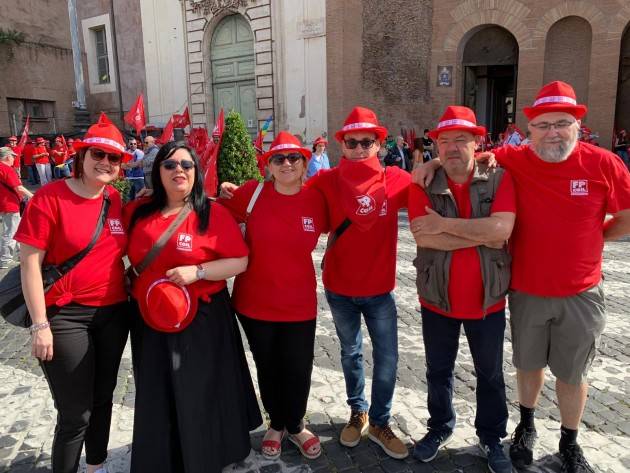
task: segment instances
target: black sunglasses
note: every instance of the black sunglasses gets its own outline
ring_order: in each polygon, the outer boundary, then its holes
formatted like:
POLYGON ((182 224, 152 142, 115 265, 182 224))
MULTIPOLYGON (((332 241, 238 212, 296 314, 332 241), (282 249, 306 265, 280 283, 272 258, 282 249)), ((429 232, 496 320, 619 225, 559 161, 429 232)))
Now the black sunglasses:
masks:
POLYGON ((280 154, 276 154, 271 156, 269 160, 270 163, 280 166, 287 160, 288 160, 290 164, 294 164, 300 160, 304 159, 302 155, 298 153, 294 153, 288 155, 280 154))
POLYGON ((368 150, 369 149, 373 146, 376 141, 377 140, 364 139, 359 141, 354 139, 347 139, 349 140, 344 140, 346 147, 350 149, 356 149, 358 145, 362 145, 361 146, 364 150, 368 150))
POLYGON ((185 159, 180 161, 173 159, 166 159, 160 164, 163 168, 170 171, 176 169, 178 165, 185 171, 192 169, 195 167, 194 161, 185 159))
POLYGON ((122 160, 122 154, 109 153, 99 149, 90 148, 90 154, 92 159, 99 162, 107 157, 109 162, 112 164, 119 164, 122 160))

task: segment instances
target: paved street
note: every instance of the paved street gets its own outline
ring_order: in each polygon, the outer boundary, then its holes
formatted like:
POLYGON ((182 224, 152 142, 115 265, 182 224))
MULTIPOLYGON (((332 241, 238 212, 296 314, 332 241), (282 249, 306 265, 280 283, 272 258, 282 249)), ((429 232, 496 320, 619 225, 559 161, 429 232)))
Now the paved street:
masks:
MULTIPOLYGON (((410 457, 403 461, 391 460, 366 439, 352 450, 338 444, 339 435, 349 413, 345 400, 345 388, 340 363, 339 347, 330 313, 319 285, 320 309, 312 387, 307 416, 310 427, 320 435, 324 453, 317 461, 304 461, 295 448, 286 441, 280 461, 266 461, 257 453, 264 430, 260 429, 252 435, 252 452, 246 460, 225 470, 239 472, 389 472, 486 472, 485 462, 478 449, 474 428, 475 380, 472 362, 466 340, 462 337, 456 369, 455 402, 458 419, 454 441, 429 464, 419 463, 410 457)), ((615 473, 630 471, 630 354, 628 309, 630 305, 630 256, 627 242, 607 244, 604 261, 608 309, 608 325, 591 372, 591 390, 580 438, 587 457, 598 472, 615 473)), ((51 446, 56 414, 46 382, 36 362, 30 355, 30 345, 27 333, 0 322, 0 471, 15 473, 49 471, 51 446)), ((414 279, 415 275, 411 262, 415 255, 415 245, 407 229, 406 215, 401 213, 397 298, 399 314, 400 359, 392 423, 410 446, 424 435, 427 417, 423 346, 414 279)), ((131 371, 130 351, 128 346, 122 364, 116 391, 108 465, 110 473, 128 472, 129 468, 134 402, 134 386, 131 371)), ((548 378, 537 414, 537 426, 540 437, 535 455, 538 460, 529 472, 559 472, 560 462, 555 455, 559 438, 559 414, 554 398, 552 381, 548 378)), ((505 346, 505 372, 511 416, 507 431, 512 432, 517 418, 515 371, 511 363, 511 342, 508 328, 505 346)), ((369 336, 365 340, 369 377, 371 373, 369 336)), ((322 244, 314 258, 319 269, 322 244)), ((255 370, 248 351, 253 376, 255 370)))

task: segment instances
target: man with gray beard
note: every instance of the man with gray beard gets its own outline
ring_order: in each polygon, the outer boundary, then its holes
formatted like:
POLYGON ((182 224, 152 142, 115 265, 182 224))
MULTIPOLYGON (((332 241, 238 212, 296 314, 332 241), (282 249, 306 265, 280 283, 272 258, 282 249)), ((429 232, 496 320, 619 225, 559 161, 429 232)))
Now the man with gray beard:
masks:
MULTIPOLYGON (((569 84, 557 81, 546 85, 541 89, 532 107, 524 107, 532 142, 525 146, 493 149, 496 159, 513 177, 517 198, 517 218, 510 241, 513 258, 509 302, 513 349, 513 362, 516 368, 520 411, 520 421, 513 435, 510 456, 515 467, 522 468, 532 464, 535 439, 534 412, 544 381, 544 370, 547 365, 556 379, 555 385, 561 421, 560 453, 563 473, 593 472, 577 442, 577 432, 586 402, 588 389, 586 375, 595 355, 606 320, 601 265, 604 242, 617 239, 630 233, 630 175, 623 164, 612 152, 578 141, 579 121, 587 112, 586 106, 577 104, 575 92, 569 84)), ((435 160, 414 173, 414 181, 422 185, 431 178, 435 160)))

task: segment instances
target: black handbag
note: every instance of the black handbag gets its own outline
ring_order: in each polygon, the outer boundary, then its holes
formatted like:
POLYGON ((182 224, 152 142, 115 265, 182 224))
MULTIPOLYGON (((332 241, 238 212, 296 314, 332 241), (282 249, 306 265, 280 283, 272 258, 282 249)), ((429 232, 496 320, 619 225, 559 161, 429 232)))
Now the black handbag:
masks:
MULTIPOLYGON (((21 266, 12 267, 0 281, 0 313, 7 322, 18 327, 29 328, 32 322, 27 308, 22 290, 21 275, 21 266)), ((93 247, 100 236, 105 223, 111 202, 106 188, 103 192, 103 203, 95 231, 89 244, 82 250, 59 265, 48 265, 42 267, 42 275, 44 291, 48 291, 55 282, 60 279, 81 261, 93 247)))

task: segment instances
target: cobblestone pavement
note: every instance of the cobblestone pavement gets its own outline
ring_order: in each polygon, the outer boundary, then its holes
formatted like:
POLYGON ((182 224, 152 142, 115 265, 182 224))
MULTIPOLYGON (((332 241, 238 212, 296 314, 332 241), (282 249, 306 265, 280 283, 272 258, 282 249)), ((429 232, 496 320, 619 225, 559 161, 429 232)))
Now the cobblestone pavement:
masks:
MULTIPOLYGON (((262 427, 252 434, 252 452, 246 460, 225 470, 237 472, 389 472, 486 472, 486 464, 478 448, 474 429, 475 381, 472 362, 466 339, 462 336, 457 364, 454 402, 458 417, 454 441, 429 464, 422 464, 410 458, 402 461, 390 459, 366 438, 353 449, 341 447, 337 439, 349 413, 345 400, 345 388, 340 363, 340 354, 332 320, 320 284, 319 291, 319 316, 312 387, 307 416, 309 425, 321 438, 324 454, 315 461, 304 460, 292 445, 285 441, 283 454, 278 461, 266 461, 258 453, 264 431, 262 427)), ((630 356, 628 308, 630 304, 630 255, 627 241, 607 244, 604 261, 608 309, 608 325, 602 340, 600 351, 592 369, 590 396, 579 437, 589 460, 599 472, 614 473, 630 471, 630 402, 628 397, 630 382, 630 356)), ((56 415, 46 382, 35 360, 30 356, 29 339, 25 332, 0 322, 0 471, 13 473, 50 471, 50 452, 56 415)), ((397 297, 399 315, 400 357, 392 423, 410 446, 426 432, 427 413, 424 356, 412 261, 416 248, 407 229, 406 215, 401 213, 397 297)), ((110 473, 128 472, 129 468, 133 415, 134 391, 129 348, 127 346, 121 367, 115 397, 108 466, 110 473)), ((555 401, 552 380, 548 378, 537 410, 539 438, 536 451, 537 460, 528 472, 558 472, 561 465, 556 453, 559 437, 559 413, 555 401)), ((505 346, 505 372, 510 410, 509 433, 514 429, 517 418, 515 371, 511 363, 511 342, 508 328, 505 346)), ((370 338, 365 333, 367 376, 371 376, 370 338)), ((321 244, 314 258, 318 268, 322 252, 321 244)), ((248 351, 253 376, 255 371, 248 351)))

